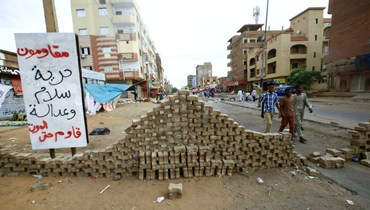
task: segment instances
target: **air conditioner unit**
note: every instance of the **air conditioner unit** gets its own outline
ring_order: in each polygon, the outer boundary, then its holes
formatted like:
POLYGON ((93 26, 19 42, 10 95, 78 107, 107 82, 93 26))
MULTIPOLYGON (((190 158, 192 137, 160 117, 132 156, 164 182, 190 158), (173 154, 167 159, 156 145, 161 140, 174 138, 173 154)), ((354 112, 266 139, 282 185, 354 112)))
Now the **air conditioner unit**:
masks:
POLYGON ((81 59, 85 59, 87 55, 85 54, 81 54, 81 59))

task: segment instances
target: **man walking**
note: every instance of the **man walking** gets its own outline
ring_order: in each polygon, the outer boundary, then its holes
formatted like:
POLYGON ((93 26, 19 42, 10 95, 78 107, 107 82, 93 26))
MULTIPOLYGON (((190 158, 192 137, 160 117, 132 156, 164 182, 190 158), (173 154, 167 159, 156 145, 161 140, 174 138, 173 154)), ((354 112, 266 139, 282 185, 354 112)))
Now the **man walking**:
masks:
POLYGON ((295 117, 295 130, 298 135, 300 143, 304 143, 308 140, 303 137, 302 128, 302 119, 303 121, 305 107, 308 107, 310 113, 314 112, 313 111, 312 106, 309 102, 306 94, 302 92, 303 90, 302 86, 298 85, 296 87, 296 95, 293 96, 295 101, 294 109, 295 117))
POLYGON ((289 133, 291 133, 293 140, 294 132, 294 125, 295 127, 294 120, 294 98, 292 97, 291 90, 289 89, 285 89, 285 95, 281 100, 280 98, 279 104, 280 108, 279 112, 281 117, 282 117, 281 122, 280 129, 279 127, 279 132, 282 132, 287 125, 289 124, 289 133))
POLYGON ((262 103, 261 116, 261 118, 265 118, 266 120, 266 126, 265 133, 269 133, 272 125, 272 122, 273 116, 275 112, 275 105, 279 110, 278 97, 277 95, 274 91, 274 83, 268 83, 268 92, 266 92, 263 96, 261 103, 262 103))

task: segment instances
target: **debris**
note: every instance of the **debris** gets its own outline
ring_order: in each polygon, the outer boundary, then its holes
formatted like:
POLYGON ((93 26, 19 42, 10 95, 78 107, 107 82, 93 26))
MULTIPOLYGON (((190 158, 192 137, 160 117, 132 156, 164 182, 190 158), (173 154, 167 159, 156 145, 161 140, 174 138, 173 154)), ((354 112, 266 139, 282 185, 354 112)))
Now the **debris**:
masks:
POLYGON ((312 176, 316 177, 320 175, 320 174, 317 170, 310 167, 306 167, 306 170, 305 171, 311 176, 312 176))
POLYGON ((41 175, 31 175, 34 177, 40 179, 44 177, 41 175))
POLYGON ((297 175, 295 171, 292 171, 292 177, 296 177, 297 175))
POLYGON ((108 185, 99 193, 101 194, 105 191, 111 186, 109 185, 108 185))
POLYGON ((94 175, 92 175, 91 178, 95 180, 96 179, 98 178, 94 175))
POLYGON ((158 197, 156 201, 152 202, 155 203, 161 203, 164 199, 164 197, 162 196, 160 197, 158 197))
POLYGON ((35 200, 34 201, 33 199, 32 204, 35 204, 35 200))
POLYGON ((171 183, 170 184, 168 188, 168 195, 169 199, 173 199, 175 194, 176 195, 179 197, 182 197, 183 184, 181 183, 177 184, 171 183))
POLYGON ((106 135, 110 133, 110 130, 108 128, 104 127, 105 128, 94 128, 92 132, 89 133, 89 135, 106 135))
POLYGON ((354 205, 354 202, 351 200, 346 200, 349 205, 354 205))
POLYGON ((31 190, 33 192, 39 191, 41 190, 45 190, 49 188, 50 186, 50 184, 45 182, 38 181, 34 183, 33 184, 31 190))
POLYGON ((113 179, 114 181, 118 181, 122 179, 122 176, 119 174, 118 174, 114 176, 113 179))
POLYGON ((263 183, 264 185, 264 180, 263 182, 262 178, 258 177, 257 180, 258 183, 262 185, 263 183))

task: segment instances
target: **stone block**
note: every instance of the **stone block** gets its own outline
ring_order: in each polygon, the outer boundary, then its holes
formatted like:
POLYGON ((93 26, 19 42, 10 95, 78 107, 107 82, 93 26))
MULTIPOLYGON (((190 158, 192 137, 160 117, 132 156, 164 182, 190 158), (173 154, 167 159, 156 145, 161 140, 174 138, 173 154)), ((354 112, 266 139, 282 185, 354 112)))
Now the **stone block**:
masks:
POLYGON ((306 167, 306 169, 305 170, 308 175, 316 177, 320 175, 320 174, 317 170, 310 167, 306 167))
POLYGON ((178 184, 170 183, 168 189, 168 195, 169 199, 172 199, 176 197, 182 197, 183 191, 183 184, 181 183, 178 184))

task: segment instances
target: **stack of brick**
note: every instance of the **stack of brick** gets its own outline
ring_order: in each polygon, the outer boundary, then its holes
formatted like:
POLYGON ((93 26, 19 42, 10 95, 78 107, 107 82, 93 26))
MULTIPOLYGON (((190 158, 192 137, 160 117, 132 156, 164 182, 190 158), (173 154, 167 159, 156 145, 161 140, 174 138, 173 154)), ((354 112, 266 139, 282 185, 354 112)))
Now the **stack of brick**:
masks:
POLYGON ((324 155, 326 156, 321 156, 319 159, 319 166, 325 168, 340 168, 344 167, 345 160, 343 158, 331 156, 332 155, 324 155))
POLYGON ((198 96, 191 96, 189 91, 179 91, 179 95, 171 96, 157 107, 139 119, 133 121, 131 126, 127 129, 125 138, 108 148, 97 150, 90 150, 72 157, 70 155, 58 156, 54 159, 48 158, 49 154, 18 154, 0 150, 0 171, 8 174, 12 172, 31 174, 42 174, 46 176, 84 176, 113 177, 117 175, 135 175, 142 179, 173 179, 183 177, 223 175, 231 175, 236 172, 255 170, 261 168, 284 167, 298 164, 300 159, 293 151, 289 133, 267 134, 247 130, 228 116, 198 100, 198 96))
POLYGON ((364 160, 363 158, 360 162, 360 164, 364 165, 368 167, 370 167, 370 152, 366 152, 365 155, 364 160))
POLYGON ((354 152, 354 155, 358 157, 363 157, 366 152, 370 152, 370 122, 361 122, 363 123, 358 123, 358 126, 354 127, 354 130, 349 130, 349 133, 351 137, 350 145, 354 152))

